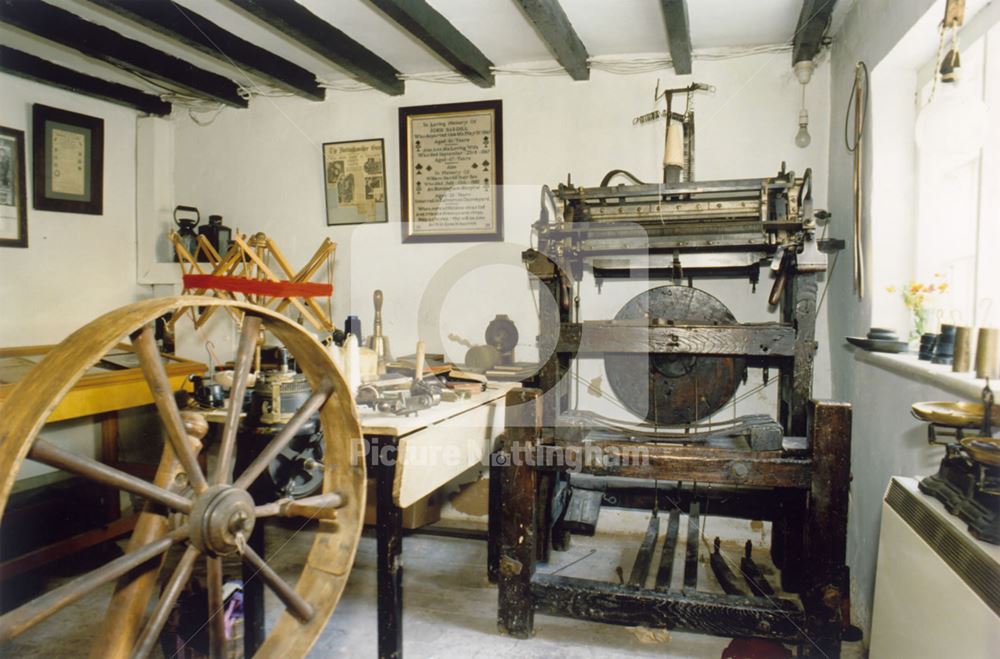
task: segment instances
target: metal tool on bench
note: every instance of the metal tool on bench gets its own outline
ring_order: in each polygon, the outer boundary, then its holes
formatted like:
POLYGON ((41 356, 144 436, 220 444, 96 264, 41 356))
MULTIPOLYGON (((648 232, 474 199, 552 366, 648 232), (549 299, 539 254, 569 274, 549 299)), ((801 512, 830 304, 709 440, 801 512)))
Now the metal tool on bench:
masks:
POLYGON ((441 402, 441 387, 436 379, 424 380, 423 375, 425 360, 425 346, 423 341, 419 341, 417 345, 415 370, 413 380, 408 388, 400 388, 396 384, 381 386, 376 382, 365 384, 359 387, 356 398, 356 404, 370 407, 378 412, 400 415, 415 414, 422 410, 431 408, 441 402))

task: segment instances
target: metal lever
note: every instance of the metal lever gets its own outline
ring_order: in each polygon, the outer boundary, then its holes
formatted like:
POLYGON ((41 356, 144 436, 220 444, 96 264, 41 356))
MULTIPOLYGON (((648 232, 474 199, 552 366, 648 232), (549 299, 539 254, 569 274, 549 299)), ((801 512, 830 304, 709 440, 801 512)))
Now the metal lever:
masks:
POLYGON ((775 281, 771 289, 768 299, 769 305, 774 306, 779 304, 784 291, 790 265, 789 252, 782 247, 779 247, 775 258, 772 262, 771 267, 772 271, 777 273, 775 281))

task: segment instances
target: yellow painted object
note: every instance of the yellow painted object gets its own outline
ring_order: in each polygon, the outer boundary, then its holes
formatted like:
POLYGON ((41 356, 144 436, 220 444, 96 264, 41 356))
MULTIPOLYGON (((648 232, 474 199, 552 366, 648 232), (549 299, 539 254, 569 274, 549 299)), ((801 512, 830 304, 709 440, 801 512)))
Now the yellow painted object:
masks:
POLYGON ((1000 467, 1000 439, 981 437, 967 437, 961 441, 961 445, 966 449, 975 461, 984 464, 995 467, 1000 467))
MULTIPOLYGON (((93 371, 82 377, 59 403, 47 419, 47 423, 78 418, 151 404, 153 399, 139 367, 121 370, 93 371)), ((0 408, 22 374, 35 365, 31 358, 44 356, 53 346, 27 346, 0 349, 0 408)), ((165 367, 172 390, 177 391, 184 387, 189 376, 203 374, 206 370, 205 364, 165 355, 165 367)), ((121 345, 121 349, 128 350, 128 346, 121 345)))
MULTIPOLYGON (((979 403, 960 401, 962 402, 924 402, 913 404, 911 408, 914 415, 920 420, 945 426, 965 428, 976 428, 982 425, 984 410, 983 405, 979 403)), ((1000 425, 1000 406, 993 406, 992 425, 1000 425)))

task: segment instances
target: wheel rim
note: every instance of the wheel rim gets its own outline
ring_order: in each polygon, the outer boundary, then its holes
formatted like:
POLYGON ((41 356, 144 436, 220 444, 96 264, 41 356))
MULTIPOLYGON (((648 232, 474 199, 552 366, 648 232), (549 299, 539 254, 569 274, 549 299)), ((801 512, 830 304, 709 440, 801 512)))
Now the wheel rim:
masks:
MULTIPOLYGON (((115 612, 114 635, 138 639, 126 653, 148 654, 198 559, 206 557, 210 611, 221 609, 222 556, 238 551, 286 606, 257 655, 304 656, 318 637, 341 595, 357 549, 365 503, 365 467, 361 429, 343 378, 322 346, 302 328, 281 315, 253 305, 207 297, 186 296, 143 301, 111 312, 80 328, 47 355, 9 395, 0 414, 0 517, 23 461, 29 457, 125 491, 137 493, 173 512, 171 519, 183 518, 184 523, 165 526, 153 541, 131 548, 124 556, 0 617, 0 638, 10 638, 104 584, 162 555, 175 544, 186 544, 184 554, 167 583, 152 615, 139 634, 141 612, 115 612), (241 400, 258 333, 262 328, 277 337, 296 358, 314 393, 255 461, 239 474, 232 474, 239 410, 234 408, 222 430, 217 468, 207 475, 201 472, 191 442, 206 430, 178 410, 154 343, 151 322, 159 316, 187 307, 223 306, 244 314, 234 371, 233 400, 241 400), (188 480, 190 497, 178 493, 176 488, 153 485, 88 458, 69 453, 37 437, 47 418, 85 371, 124 338, 131 337, 167 435, 165 452, 172 452, 188 480), (255 504, 246 489, 293 437, 297 428, 318 412, 324 433, 323 493, 292 505, 255 504), (296 586, 288 584, 244 542, 255 522, 272 515, 320 518, 316 535, 296 586), (121 629, 122 620, 133 628, 121 629)), ((223 650, 222 614, 208 620, 214 653, 223 650)), ((114 653, 104 648, 102 656, 120 656, 123 648, 120 640, 114 653)))

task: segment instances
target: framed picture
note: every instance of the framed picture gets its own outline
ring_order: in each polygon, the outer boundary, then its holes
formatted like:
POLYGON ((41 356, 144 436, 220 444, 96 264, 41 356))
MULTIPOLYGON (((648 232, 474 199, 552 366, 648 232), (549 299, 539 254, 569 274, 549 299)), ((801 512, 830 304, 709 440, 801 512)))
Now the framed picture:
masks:
POLYGON ((382 139, 363 140, 323 143, 323 166, 326 196, 327 226, 375 223, 387 222, 387 204, 385 180, 384 143, 382 139))
POLYGON ((501 100, 399 108, 401 175, 401 195, 403 242, 502 241, 502 115, 501 100))
POLYGON ((28 247, 27 228, 25 146, 25 136, 23 131, 8 128, 0 126, 0 247, 28 247))
POLYGON ((103 214, 103 146, 104 120, 39 104, 33 104, 33 205, 34 209, 87 214, 103 214))

